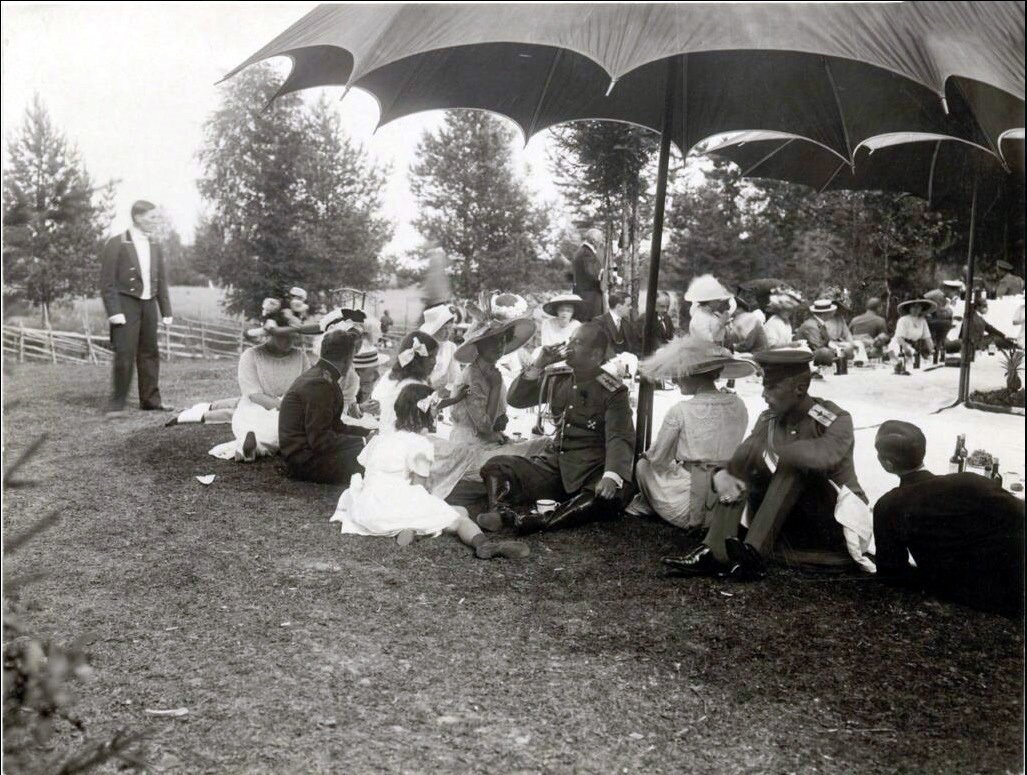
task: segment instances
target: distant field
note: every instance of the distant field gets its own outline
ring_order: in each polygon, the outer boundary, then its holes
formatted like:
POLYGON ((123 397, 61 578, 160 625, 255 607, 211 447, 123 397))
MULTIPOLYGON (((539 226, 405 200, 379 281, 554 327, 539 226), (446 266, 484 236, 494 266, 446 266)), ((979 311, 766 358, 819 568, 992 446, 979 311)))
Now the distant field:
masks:
MULTIPOLYGON (((176 317, 210 321, 240 317, 227 314, 222 305, 225 294, 223 289, 213 287, 171 286, 172 307, 176 317)), ((395 322, 402 327, 412 325, 418 320, 421 310, 420 292, 417 286, 400 289, 387 289, 369 294, 366 306, 369 313, 378 316, 383 310, 388 309, 395 322)), ((51 313, 51 328, 60 331, 81 331, 87 321, 92 332, 101 334, 107 331, 106 315, 99 297, 92 297, 56 307, 51 313)), ((36 327, 42 325, 41 313, 36 309, 19 305, 8 309, 4 322, 17 325, 20 321, 27 326, 36 327)))

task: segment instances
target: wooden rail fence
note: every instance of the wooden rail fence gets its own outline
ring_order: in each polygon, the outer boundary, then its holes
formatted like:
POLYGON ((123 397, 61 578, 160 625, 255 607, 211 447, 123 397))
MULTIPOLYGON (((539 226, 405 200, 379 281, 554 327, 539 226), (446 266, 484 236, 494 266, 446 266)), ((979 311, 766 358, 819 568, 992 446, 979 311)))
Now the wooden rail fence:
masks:
MULTIPOLYGON (((15 358, 18 363, 33 362, 97 364, 109 363, 114 356, 108 333, 98 334, 84 326, 82 332, 58 331, 17 325, 3 324, 2 329, 2 347, 4 358, 15 358)), ((166 361, 177 359, 234 359, 253 343, 246 340, 243 332, 253 324, 207 321, 176 317, 172 326, 158 326, 158 342, 161 358, 166 361)), ((389 337, 392 342, 398 342, 406 331, 401 327, 393 327, 389 337)), ((313 337, 303 337, 305 350, 313 344, 313 337)))

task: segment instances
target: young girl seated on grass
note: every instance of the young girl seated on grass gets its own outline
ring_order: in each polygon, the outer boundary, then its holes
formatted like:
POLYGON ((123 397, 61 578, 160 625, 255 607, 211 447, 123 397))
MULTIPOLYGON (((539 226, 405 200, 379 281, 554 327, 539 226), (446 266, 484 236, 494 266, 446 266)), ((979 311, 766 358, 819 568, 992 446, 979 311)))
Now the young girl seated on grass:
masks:
POLYGON ((463 508, 450 505, 429 493, 425 486, 434 456, 433 444, 425 435, 435 430, 434 412, 438 401, 429 386, 412 382, 401 389, 395 403, 396 428, 394 433, 375 436, 359 455, 358 461, 365 469, 365 475, 354 475, 349 488, 343 492, 331 521, 342 523, 342 533, 396 537, 401 547, 411 543, 417 535, 438 535, 443 532, 456 534, 463 543, 473 548, 479 559, 491 559, 496 557, 521 558, 528 556, 529 548, 522 542, 489 540, 463 508))

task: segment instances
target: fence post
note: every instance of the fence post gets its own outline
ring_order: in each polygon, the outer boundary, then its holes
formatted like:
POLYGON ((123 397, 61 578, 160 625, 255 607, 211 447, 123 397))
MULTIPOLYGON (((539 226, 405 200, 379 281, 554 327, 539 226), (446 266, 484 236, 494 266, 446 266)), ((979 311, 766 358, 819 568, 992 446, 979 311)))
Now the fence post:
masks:
POLYGON ((200 325, 201 351, 203 359, 208 359, 207 343, 206 340, 205 322, 201 320, 200 325))
POLYGON ((25 339, 24 324, 19 322, 19 335, 18 358, 18 363, 23 363, 24 361, 25 339))
POLYGON ((171 339, 170 332, 171 326, 165 325, 164 330, 165 338, 165 346, 167 353, 167 361, 170 362, 172 354, 171 345, 171 339))
POLYGON ((57 363, 54 335, 52 329, 47 328, 47 331, 51 354, 51 359, 53 364, 57 363))
POLYGON ((98 359, 95 353, 91 337, 90 329, 87 322, 84 325, 84 331, 86 339, 88 358, 90 362, 94 364, 98 363, 98 359))
POLYGON ((245 337, 245 330, 240 331, 238 351, 239 355, 243 354, 244 349, 245 337))

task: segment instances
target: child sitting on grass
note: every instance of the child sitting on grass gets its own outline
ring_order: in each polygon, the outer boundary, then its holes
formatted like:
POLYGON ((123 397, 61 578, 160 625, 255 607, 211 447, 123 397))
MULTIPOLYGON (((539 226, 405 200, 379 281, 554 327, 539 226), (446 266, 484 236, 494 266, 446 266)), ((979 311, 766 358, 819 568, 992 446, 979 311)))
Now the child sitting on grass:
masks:
POLYGON ((343 492, 331 521, 342 523, 342 532, 359 535, 394 536, 402 547, 411 543, 417 535, 438 535, 443 532, 456 534, 463 543, 475 549, 475 555, 481 559, 527 557, 530 551, 522 542, 489 540, 470 518, 466 509, 448 504, 429 493, 425 486, 434 456, 433 444, 425 435, 435 430, 434 412, 437 407, 437 399, 429 385, 411 383, 402 388, 395 403, 396 429, 394 433, 375 436, 358 457, 358 461, 365 469, 365 475, 354 475, 349 488, 343 492))

